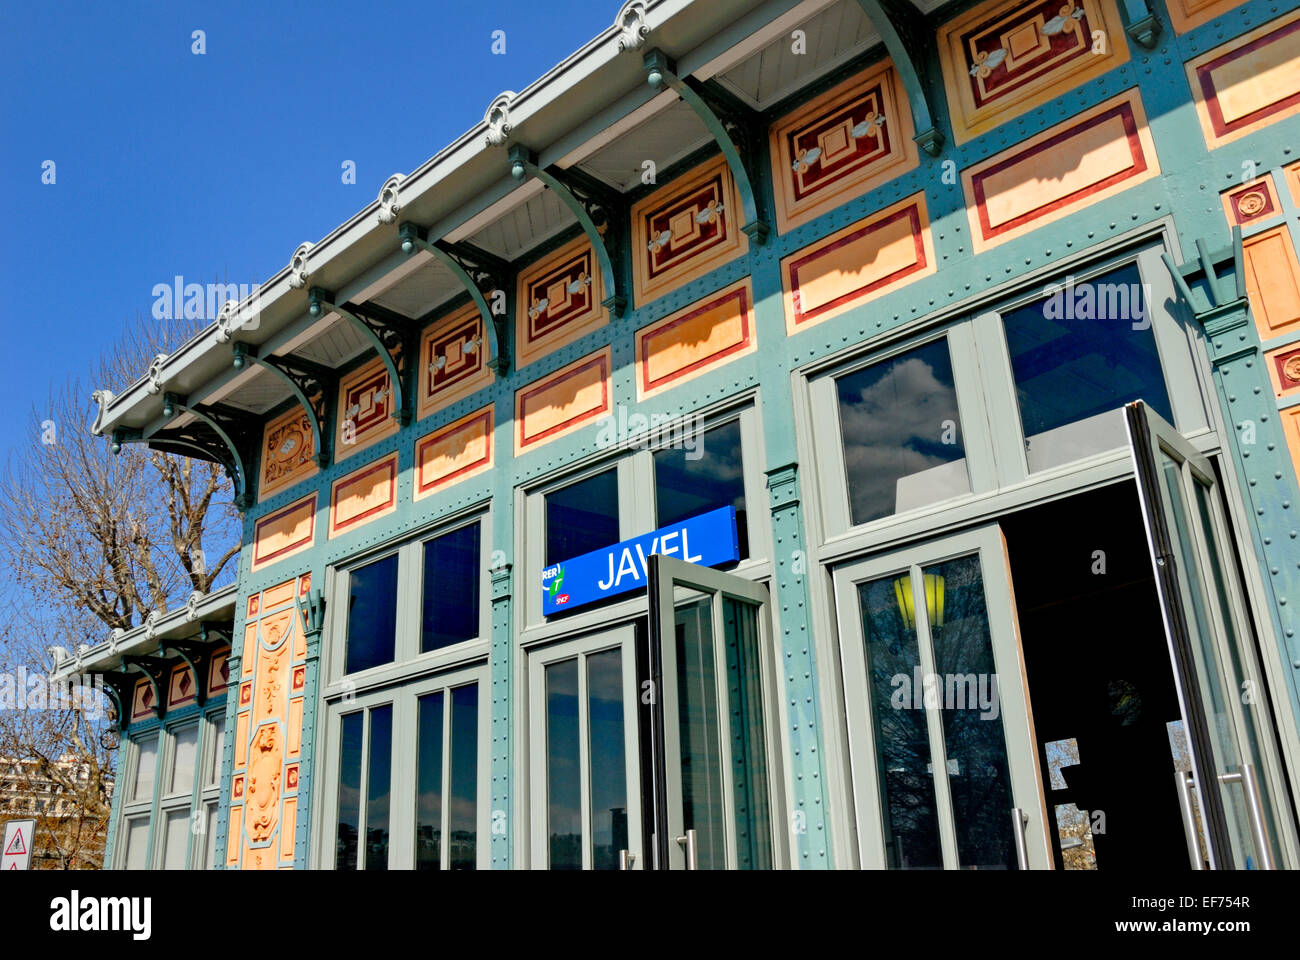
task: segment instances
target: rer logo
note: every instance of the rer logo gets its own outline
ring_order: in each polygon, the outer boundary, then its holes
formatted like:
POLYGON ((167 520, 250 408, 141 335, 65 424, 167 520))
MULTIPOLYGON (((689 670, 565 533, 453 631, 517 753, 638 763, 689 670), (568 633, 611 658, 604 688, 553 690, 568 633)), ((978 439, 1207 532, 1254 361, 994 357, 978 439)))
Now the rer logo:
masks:
MULTIPOLYGON (((567 604, 570 598, 568 593, 560 594, 565 577, 563 565, 557 564, 554 568, 554 572, 546 589, 548 598, 557 606, 567 604)), ((544 574, 544 583, 546 578, 544 574)))

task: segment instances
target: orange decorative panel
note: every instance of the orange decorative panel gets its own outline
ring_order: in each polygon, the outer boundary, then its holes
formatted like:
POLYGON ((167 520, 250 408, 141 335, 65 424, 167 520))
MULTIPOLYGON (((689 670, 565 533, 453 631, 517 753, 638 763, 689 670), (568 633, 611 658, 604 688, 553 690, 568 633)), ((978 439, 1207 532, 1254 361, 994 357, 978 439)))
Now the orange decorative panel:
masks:
POLYGON ((1300 478, 1300 406, 1285 409, 1281 411, 1282 424, 1296 475, 1300 478))
POLYGON ((1241 5, 1245 0, 1167 0, 1166 5, 1173 30, 1177 34, 1182 34, 1227 12, 1241 5))
POLYGON ((242 833, 242 806, 231 808, 229 818, 227 849, 227 855, 226 859, 228 865, 237 865, 239 860, 240 840, 242 833))
POLYGON ((259 610, 260 594, 254 594, 248 598, 247 612, 247 616, 251 618, 256 616, 259 610))
POLYGON ((753 292, 751 283, 747 278, 636 332, 636 372, 638 400, 685 382, 728 360, 753 352, 757 347, 752 310, 753 292))
POLYGON ((296 815, 298 800, 295 798, 285 799, 283 813, 283 828, 281 832, 280 853, 280 860, 292 860, 294 855, 294 845, 296 822, 296 815))
POLYGON ((225 691, 229 685, 229 664, 230 648, 226 647, 214 653, 209 660, 208 677, 207 681, 209 695, 214 695, 225 691))
POLYGON ((1300 206, 1300 163, 1297 163, 1283 169, 1284 178, 1291 195, 1293 203, 1300 206))
POLYGON ((592 420, 609 413, 611 406, 611 351, 607 348, 576 361, 540 380, 517 391, 515 395, 516 453, 520 453, 578 429, 592 420))
POLYGON ((584 235, 521 272, 518 280, 516 328, 516 351, 520 368, 608 323, 608 313, 601 305, 605 295, 601 271, 590 242, 584 235))
POLYGON ((492 452, 493 408, 488 406, 441 428, 418 440, 416 446, 416 472, 414 498, 418 500, 435 492, 443 487, 490 469, 493 461, 492 452))
POLYGON ((334 537, 350 531, 368 522, 396 510, 398 462, 398 454, 394 452, 382 459, 335 481, 332 486, 329 537, 334 537))
POLYGON ((476 306, 471 304, 435 322, 425 330, 421 340, 418 415, 423 417, 459 399, 490 385, 494 379, 494 373, 487 365, 489 358, 482 317, 476 306))
POLYGON ((1300 111, 1300 16, 1298 12, 1268 23, 1189 62, 1186 67, 1203 133, 1210 148, 1215 148, 1300 111))
POLYGON ((936 267, 924 196, 918 193, 782 259, 781 265, 787 328, 790 334, 875 298, 900 285, 935 272, 936 267))
MULTIPOLYGON (((250 620, 245 627, 243 650, 250 650, 256 642, 257 628, 257 624, 255 620, 250 620)), ((247 658, 243 658, 241 662, 241 677, 249 677, 252 673, 252 661, 247 658)))
POLYGON ((258 520, 255 525, 251 569, 255 571, 282 559, 310 548, 314 541, 315 531, 316 497, 314 493, 258 520))
POLYGON ((1026 233, 1158 175, 1159 167, 1142 104, 1135 90, 1130 90, 1012 147, 961 173, 971 223, 973 248, 979 252, 1026 233))
POLYGON ((262 601, 260 607, 262 612, 266 613, 292 602, 297 581, 295 578, 264 590, 261 596, 262 601))
POLYGON ((183 664, 172 669, 169 679, 168 694, 168 707, 171 708, 197 701, 197 685, 190 667, 183 664))
POLYGON ((314 459, 315 438, 311 420, 301 406, 296 406, 285 414, 267 423, 263 433, 259 487, 259 501, 279 491, 315 475, 320 471, 314 459))
POLYGON ((234 753, 234 768, 238 770, 246 766, 247 752, 247 739, 249 719, 249 713, 245 711, 237 714, 236 729, 236 737, 234 753))
POLYGON ((1247 225, 1281 215, 1281 205, 1273 185, 1271 177, 1266 176, 1230 189, 1222 193, 1222 199, 1229 225, 1247 225))
POLYGON ((1300 343, 1295 343, 1265 353, 1265 360, 1276 396, 1281 398, 1300 391, 1300 343))
POLYGON ((301 733, 304 701, 301 696, 290 701, 290 715, 288 746, 288 756, 293 757, 299 756, 301 749, 301 733))
POLYGON ((1248 296, 1261 340, 1267 341, 1290 331, 1300 322, 1300 268, 1287 226, 1283 225, 1245 238, 1242 244, 1248 296))
POLYGON ((374 361, 365 365, 342 379, 340 387, 335 449, 335 460, 341 461, 369 445, 393 434, 400 428, 394 409, 394 398, 386 366, 378 356, 374 361))
POLYGON ((1128 44, 1114 0, 989 0, 939 27, 938 41, 955 142, 964 143, 1128 61, 1128 44))
POLYGON ((153 688, 148 680, 143 678, 137 681, 133 690, 131 716, 132 721, 152 716, 157 706, 153 688))
POLYGON ((636 306, 641 305, 704 274, 748 250, 747 239, 742 231, 743 220, 730 172, 724 158, 719 156, 644 198, 633 206, 633 268, 636 306))
POLYGON ((890 61, 885 61, 815 99, 773 125, 769 140, 774 174, 777 222, 780 233, 796 227, 917 166, 918 160, 909 110, 904 91, 890 61))

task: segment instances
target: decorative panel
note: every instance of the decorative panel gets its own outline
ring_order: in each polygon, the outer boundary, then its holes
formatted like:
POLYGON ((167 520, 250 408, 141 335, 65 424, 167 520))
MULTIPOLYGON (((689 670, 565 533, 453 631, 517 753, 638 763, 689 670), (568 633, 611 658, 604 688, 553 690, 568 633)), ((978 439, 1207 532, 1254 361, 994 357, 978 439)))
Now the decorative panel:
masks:
POLYGON ((416 444, 416 472, 414 498, 418 500, 454 483, 490 469, 493 461, 492 452, 493 408, 488 406, 441 428, 419 439, 416 444))
POLYGON ((392 512, 396 509, 396 495, 398 468, 398 454, 394 452, 385 457, 337 480, 332 484, 329 534, 331 538, 349 532, 366 523, 392 512))
POLYGON ((1270 176, 1264 176, 1249 183, 1236 186, 1222 193, 1222 200, 1229 225, 1248 225, 1273 218, 1281 214, 1281 205, 1270 176))
POLYGON ((1158 175, 1159 166, 1143 107, 1136 90, 1130 90, 1012 147, 961 173, 971 225, 973 248, 979 252, 1026 233, 1158 175))
POLYGON ((169 678, 168 689, 168 709, 196 702, 197 698, 197 685, 194 679, 193 673, 188 665, 182 664, 172 668, 169 678))
POLYGON ((373 443, 397 432, 399 425, 394 409, 394 396, 385 364, 377 357, 372 361, 343 378, 340 384, 340 390, 335 449, 335 460, 341 461, 373 443))
POLYGON ((482 317, 476 305, 472 303, 431 324, 422 335, 420 353, 421 363, 418 414, 421 418, 459 399, 490 385, 494 378, 493 371, 486 365, 489 358, 482 317))
POLYGON ((633 206, 633 268, 636 305, 641 305, 704 274, 747 251, 747 239, 741 230, 743 220, 730 172, 724 158, 719 156, 644 198, 633 206))
POLYGON ((311 420, 299 404, 289 411, 266 424, 263 434, 258 492, 260 500, 317 474, 319 469, 314 459, 315 439, 311 420))
MULTIPOLYGON (((255 666, 248 696, 241 691, 236 717, 234 770, 232 776, 228 865, 244 869, 274 869, 283 860, 291 860, 296 826, 297 758, 290 760, 291 744, 295 754, 300 751, 304 683, 306 651, 295 642, 303 628, 301 618, 292 606, 273 612, 263 612, 254 623, 253 643, 246 643, 241 657, 255 666)), ((303 578, 299 576, 272 590, 292 596, 300 590, 303 578)))
POLYGON ((229 664, 230 648, 226 647, 213 653, 208 662, 208 695, 212 696, 223 692, 229 687, 229 664))
POLYGON ((1176 34, 1182 34, 1241 5, 1245 0, 1166 0, 1166 6, 1173 29, 1176 34))
POLYGON ((919 193, 870 216, 784 258, 781 263, 787 330, 791 334, 877 297, 915 279, 934 273, 936 268, 924 194, 919 193))
POLYGON ((1205 139, 1211 150, 1300 111, 1300 11, 1276 20, 1216 48, 1189 62, 1186 69, 1205 139))
POLYGON ((578 429, 592 420, 608 413, 611 408, 611 350, 607 348, 578 360, 534 383, 515 392, 516 453, 520 453, 578 429))
POLYGON ((515 340, 518 366, 523 367, 542 356, 608 323, 608 312, 600 305, 605 296, 602 274, 589 241, 584 235, 522 271, 518 280, 515 340))
POLYGON ((1291 194, 1292 202, 1300 207, 1300 163, 1296 163, 1284 168, 1283 173, 1286 184, 1291 194))
POLYGON ((1300 390, 1300 343, 1293 344, 1265 353, 1265 361, 1276 396, 1280 398, 1294 394, 1300 390))
POLYGON ((1282 424, 1296 475, 1300 478, 1300 406, 1287 408, 1281 411, 1282 424))
POLYGON ((685 382, 727 361, 756 350, 756 335, 752 313, 753 293, 751 280, 745 279, 636 332, 636 376, 638 400, 685 382))
POLYGON ((1129 59, 1127 39, 1114 0, 989 0, 941 26, 937 35, 955 142, 963 143, 1039 106, 1123 64, 1129 59))
POLYGON ((1294 246, 1287 227, 1283 225, 1245 238, 1243 242, 1243 255, 1248 296, 1261 340, 1266 341, 1295 330, 1300 323, 1300 271, 1294 246))
POLYGON ((802 224, 917 166, 918 160, 909 106, 891 61, 886 60, 815 99, 777 122, 770 131, 770 147, 775 183, 777 224, 780 233, 802 224))
POLYGON ((314 541, 315 529, 316 494, 312 493, 288 506, 259 519, 255 524, 251 570, 256 571, 270 564, 310 548, 314 541))
POLYGON ((264 590, 260 596, 260 609, 262 613, 270 612, 293 601, 295 582, 291 580, 264 590))
POLYGON ((153 687, 147 679, 141 678, 136 683, 133 689, 131 712, 131 722, 142 719, 149 718, 154 715, 157 705, 153 687))

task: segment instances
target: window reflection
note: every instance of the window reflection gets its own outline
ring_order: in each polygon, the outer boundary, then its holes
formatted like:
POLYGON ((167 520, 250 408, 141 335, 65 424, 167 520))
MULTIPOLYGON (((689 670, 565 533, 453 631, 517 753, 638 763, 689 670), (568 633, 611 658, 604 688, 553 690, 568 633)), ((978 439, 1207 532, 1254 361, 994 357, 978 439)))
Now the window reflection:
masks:
POLYGON ((735 506, 741 559, 749 558, 749 550, 740 421, 734 420, 704 432, 696 438, 694 449, 672 448, 657 451, 653 454, 656 495, 656 528, 667 526, 723 506, 735 506))
POLYGON ((441 870, 442 787, 444 695, 440 692, 419 698, 418 721, 416 870, 441 870))
POLYGON ((354 569, 349 573, 348 618, 345 664, 345 673, 353 673, 393 661, 395 648, 397 593, 398 555, 393 554, 379 560, 354 569))
POLYGON ((421 652, 427 652, 475 638, 479 635, 480 525, 475 523, 438 537, 425 543, 422 603, 422 629, 421 652))
POLYGON ((592 865, 594 869, 618 870, 620 851, 628 848, 628 829, 626 760, 623 706, 623 675, 621 650, 613 649, 586 656, 587 678, 592 830, 592 865))
POLYGON ((940 339, 839 378, 836 382, 852 523, 865 523, 970 491, 951 362, 946 340, 940 339))
POLYGON ((361 759, 364 716, 360 711, 341 717, 340 767, 335 865, 337 869, 356 870, 358 863, 358 843, 360 816, 361 759))
POLYGON ((450 870, 472 870, 476 868, 477 808, 478 685, 468 685, 454 689, 451 696, 451 748, 449 814, 450 870))
POLYGON ((389 823, 392 752, 392 705, 387 705, 370 710, 369 761, 367 775, 367 798, 365 814, 366 834, 366 870, 386 870, 388 865, 389 823))
POLYGON ((617 469, 611 469, 547 494, 545 498, 546 522, 545 566, 551 565, 619 542, 619 533, 617 469))
POLYGON ((580 746, 578 708, 578 662, 576 658, 547 666, 545 672, 547 749, 547 797, 549 864, 552 869, 582 869, 582 841, 580 783, 580 746))

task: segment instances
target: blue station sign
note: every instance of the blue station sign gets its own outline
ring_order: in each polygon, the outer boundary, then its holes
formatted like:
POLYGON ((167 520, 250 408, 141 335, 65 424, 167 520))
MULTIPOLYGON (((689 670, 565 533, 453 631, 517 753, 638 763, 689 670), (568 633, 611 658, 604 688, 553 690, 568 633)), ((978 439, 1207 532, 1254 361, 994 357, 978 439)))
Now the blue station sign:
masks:
POLYGON ((729 505, 659 529, 641 536, 552 565, 542 572, 543 615, 547 616, 646 586, 648 557, 655 554, 673 556, 704 566, 715 566, 740 559, 735 508, 729 505))

